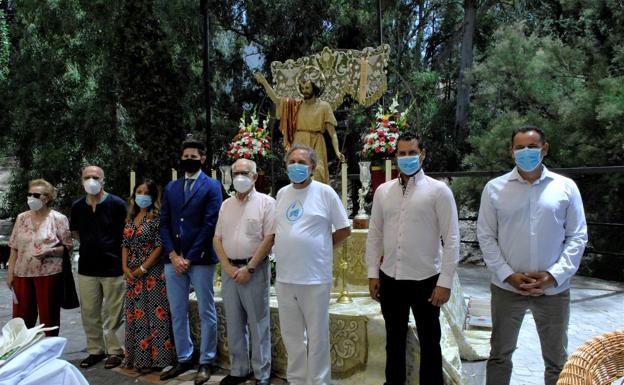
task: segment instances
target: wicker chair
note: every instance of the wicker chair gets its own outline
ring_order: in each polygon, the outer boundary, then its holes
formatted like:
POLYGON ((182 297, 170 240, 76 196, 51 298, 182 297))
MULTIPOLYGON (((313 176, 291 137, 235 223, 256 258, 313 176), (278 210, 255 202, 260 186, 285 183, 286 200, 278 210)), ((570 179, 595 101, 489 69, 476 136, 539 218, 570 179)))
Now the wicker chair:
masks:
POLYGON ((614 330, 595 337, 587 341, 576 350, 568 359, 560 375, 557 385, 610 385, 616 380, 624 376, 624 329, 614 330))

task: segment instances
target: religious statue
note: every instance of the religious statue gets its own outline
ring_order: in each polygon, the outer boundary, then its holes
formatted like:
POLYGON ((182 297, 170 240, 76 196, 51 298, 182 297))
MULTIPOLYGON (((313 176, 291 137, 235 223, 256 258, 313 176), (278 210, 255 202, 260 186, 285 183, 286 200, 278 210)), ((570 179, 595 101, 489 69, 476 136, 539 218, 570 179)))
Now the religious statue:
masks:
POLYGON ((342 102, 345 95, 350 95, 361 104, 368 106, 378 100, 385 91, 387 86, 385 70, 389 55, 389 45, 383 45, 376 48, 366 48, 362 50, 333 50, 326 47, 321 52, 294 60, 290 59, 284 62, 271 62, 271 68, 275 90, 268 82, 262 74, 256 73, 255 78, 264 88, 267 94, 276 106, 277 116, 280 121, 280 130, 284 137, 284 144, 286 151, 294 143, 307 145, 315 149, 318 159, 314 179, 327 184, 329 180, 326 145, 323 134, 326 130, 331 138, 332 146, 340 162, 345 162, 345 157, 340 151, 339 144, 335 129, 337 123, 333 112, 342 102))
POLYGON ((317 164, 314 174, 314 179, 323 183, 329 184, 329 176, 326 145, 323 135, 325 131, 329 133, 334 151, 341 162, 345 162, 345 156, 340 152, 337 135, 335 129, 337 123, 330 104, 319 98, 324 89, 324 78, 320 70, 313 67, 306 67, 300 74, 297 80, 299 92, 303 99, 297 99, 278 96, 263 75, 256 73, 255 78, 264 88, 271 99, 276 105, 277 114, 280 119, 280 130, 284 136, 284 143, 286 152, 292 144, 306 144, 315 150, 317 155, 317 164))

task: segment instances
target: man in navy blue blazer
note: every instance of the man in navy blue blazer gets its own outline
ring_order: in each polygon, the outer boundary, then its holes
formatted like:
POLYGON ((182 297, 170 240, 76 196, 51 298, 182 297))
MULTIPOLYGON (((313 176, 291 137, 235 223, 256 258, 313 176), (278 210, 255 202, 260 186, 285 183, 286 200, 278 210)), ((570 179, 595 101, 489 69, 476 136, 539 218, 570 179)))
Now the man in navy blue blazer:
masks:
POLYGON ((192 360, 193 346, 190 334, 188 311, 190 283, 196 292, 201 323, 201 336, 199 366, 194 383, 198 385, 205 383, 211 377, 217 349, 217 318, 214 300, 213 282, 216 264, 218 260, 212 246, 212 240, 222 200, 220 183, 205 174, 200 170, 206 159, 204 143, 193 139, 187 139, 182 146, 181 164, 186 176, 170 182, 165 189, 160 212, 161 226, 167 295, 171 309, 173 329, 178 362, 173 368, 161 374, 161 380, 167 380, 185 372, 193 366, 192 360))

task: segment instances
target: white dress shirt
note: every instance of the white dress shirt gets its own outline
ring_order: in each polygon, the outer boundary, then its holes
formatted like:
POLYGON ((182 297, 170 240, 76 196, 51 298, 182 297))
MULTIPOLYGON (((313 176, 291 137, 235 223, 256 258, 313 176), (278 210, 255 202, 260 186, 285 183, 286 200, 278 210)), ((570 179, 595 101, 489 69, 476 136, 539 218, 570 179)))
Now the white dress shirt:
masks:
POLYGON ((201 168, 199 171, 198 169, 198 171, 191 175, 191 174, 185 172, 185 184, 184 186, 186 191, 187 188, 186 183, 188 183, 188 180, 191 180, 191 183, 189 187, 188 186, 188 191, 192 191, 192 189, 199 176, 202 172, 201 168))
POLYGON ((492 273, 492 283, 501 288, 515 292, 519 292, 504 280, 513 273, 547 271, 554 277, 556 285, 546 288, 545 294, 550 295, 560 293, 569 287, 569 279, 577 272, 587 241, 587 230, 582 200, 576 184, 570 179, 549 171, 544 165, 540 178, 531 184, 523 179, 515 167, 511 172, 487 182, 482 194, 477 227, 477 235, 485 262, 492 273))
POLYGON ((366 257, 369 278, 378 278, 380 269, 387 275, 398 280, 423 280, 440 273, 436 286, 451 288, 454 274, 459 258, 459 244, 460 238, 456 205, 452 192, 445 183, 426 176, 421 169, 417 174, 410 178, 404 193, 399 177, 379 186, 374 196, 366 248, 366 257), (443 251, 440 258, 441 238, 443 242, 443 251))

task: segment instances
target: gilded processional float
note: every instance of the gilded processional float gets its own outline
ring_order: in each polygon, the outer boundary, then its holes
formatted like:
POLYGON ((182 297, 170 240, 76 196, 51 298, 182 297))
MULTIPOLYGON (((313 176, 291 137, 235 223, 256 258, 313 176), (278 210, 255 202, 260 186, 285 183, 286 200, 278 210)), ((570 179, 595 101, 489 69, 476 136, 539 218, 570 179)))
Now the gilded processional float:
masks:
MULTIPOLYGON (((294 60, 271 63, 273 86, 260 73, 254 76, 275 104, 286 151, 292 144, 301 143, 314 148, 320 157, 314 179, 325 183, 329 183, 326 144, 322 134, 327 131, 332 141, 332 146, 342 165, 342 200, 346 207, 347 170, 345 160, 339 149, 333 113, 348 95, 364 106, 370 106, 379 100, 387 90, 386 68, 389 60, 389 45, 383 45, 376 48, 369 47, 362 50, 335 50, 325 47, 321 52, 294 60), (305 100, 310 97, 310 93, 319 100, 312 109, 305 105, 305 100)), ((334 293, 330 311, 332 384, 380 384, 384 383, 385 351, 385 328, 379 305, 368 296, 367 268, 364 259, 367 229, 354 229, 350 238, 334 253, 334 293)), ((474 360, 487 358, 489 351, 489 330, 464 330, 467 308, 458 278, 455 274, 451 300, 442 307, 441 317, 444 378, 447 384, 466 384, 466 379, 462 376, 461 359, 474 360)), ((363 152, 381 148, 378 143, 388 148, 387 154, 392 155, 392 137, 398 137, 397 126, 407 126, 405 115, 397 112, 396 98, 385 115, 381 105, 376 117, 377 124, 382 132, 378 134, 376 125, 364 139, 363 152)), ((227 152, 230 159, 249 156, 267 151, 266 124, 262 127, 254 115, 249 128, 243 116, 240 130, 227 152), (259 145, 257 149, 246 148, 244 143, 259 145)), ((286 378, 286 352, 280 336, 277 300, 273 294, 271 301, 272 370, 275 375, 286 378)), ((420 353, 414 322, 411 318, 407 344, 407 384, 417 385, 420 353)), ((370 162, 360 162, 359 209, 354 221, 367 224, 367 217, 364 202, 371 181, 370 162)), ((219 332, 218 366, 229 368, 224 311, 217 297, 217 305, 219 332)), ((199 340, 199 322, 196 303, 191 301, 191 315, 194 339, 199 340)), ((221 169, 223 186, 229 191, 231 180, 229 166, 221 169)), ((392 177, 387 166, 386 181, 392 177)))

